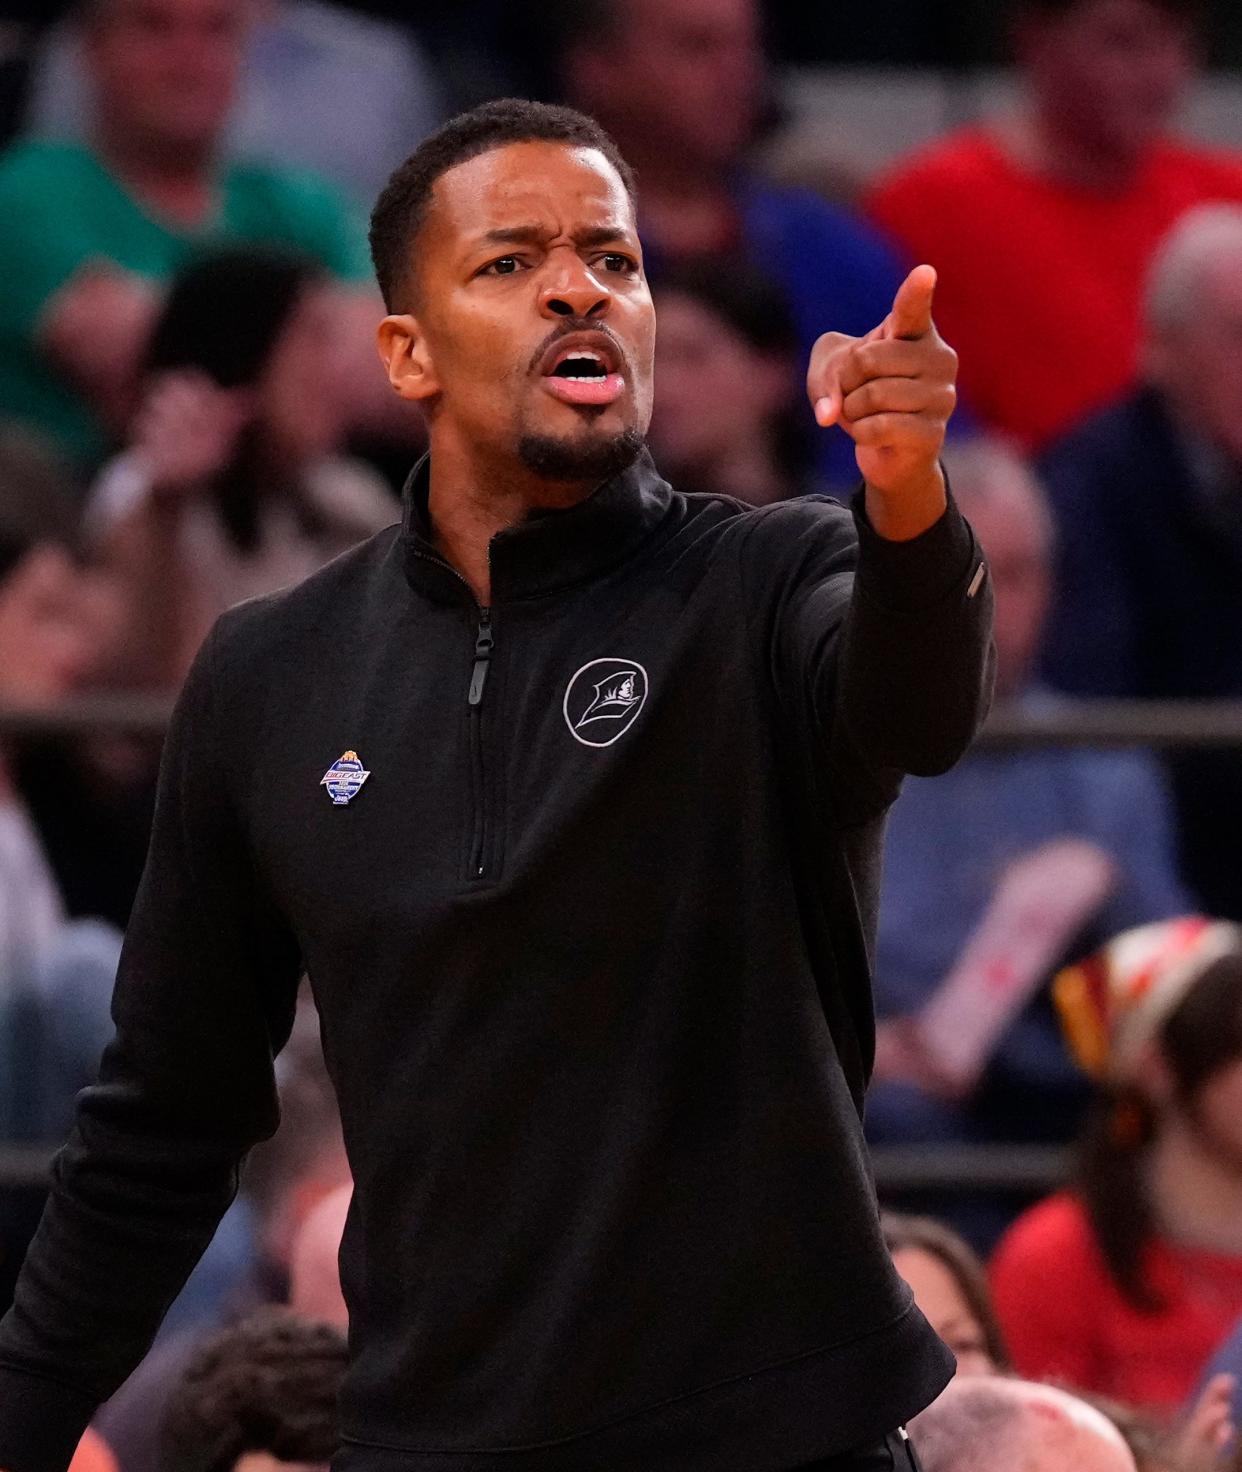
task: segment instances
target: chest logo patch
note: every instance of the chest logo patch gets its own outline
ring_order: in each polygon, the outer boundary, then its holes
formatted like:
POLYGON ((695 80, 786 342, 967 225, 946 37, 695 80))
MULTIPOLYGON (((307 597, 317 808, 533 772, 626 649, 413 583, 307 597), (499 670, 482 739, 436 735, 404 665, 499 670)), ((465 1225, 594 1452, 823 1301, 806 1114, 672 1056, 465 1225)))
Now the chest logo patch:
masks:
POLYGON ((371 773, 364 769, 357 753, 348 749, 327 771, 319 783, 326 788, 334 805, 346 805, 355 797, 371 773))
POLYGON ((571 735, 582 744, 594 747, 604 747, 613 744, 634 724, 646 701, 649 686, 646 669, 637 661, 612 658, 592 660, 580 668, 570 680, 563 701, 564 716, 571 735))

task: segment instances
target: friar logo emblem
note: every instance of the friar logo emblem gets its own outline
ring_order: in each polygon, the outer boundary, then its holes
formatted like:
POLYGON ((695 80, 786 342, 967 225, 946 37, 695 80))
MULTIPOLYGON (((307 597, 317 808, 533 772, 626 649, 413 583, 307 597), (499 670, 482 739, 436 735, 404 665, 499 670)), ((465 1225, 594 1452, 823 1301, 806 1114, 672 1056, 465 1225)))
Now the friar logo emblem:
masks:
POLYGON ((571 735, 582 744, 593 747, 604 747, 613 744, 632 726, 642 710, 648 694, 648 678, 645 668, 637 661, 614 658, 592 660, 580 668, 570 680, 563 702, 564 716, 571 735))

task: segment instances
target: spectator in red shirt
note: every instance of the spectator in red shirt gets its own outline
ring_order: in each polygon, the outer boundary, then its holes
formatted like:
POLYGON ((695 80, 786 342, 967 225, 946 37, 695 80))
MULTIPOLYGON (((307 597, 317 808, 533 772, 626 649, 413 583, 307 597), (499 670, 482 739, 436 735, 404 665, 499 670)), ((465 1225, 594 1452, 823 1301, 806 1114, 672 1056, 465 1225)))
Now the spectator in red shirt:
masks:
POLYGON ((997 1249, 991 1268, 997 1313, 1019 1373, 1036 1378, 1060 1378, 1081 1389, 1171 1414, 1187 1401, 1208 1358, 1242 1311, 1242 928, 1192 917, 1126 931, 1099 954, 1058 977, 1057 998, 1076 1055, 1104 1084, 1096 1118, 1087 1133, 1077 1186, 1050 1198, 1020 1218, 997 1249))
POLYGON ((960 131, 901 164, 872 190, 866 209, 912 259, 929 261, 938 268, 937 318, 961 355, 960 390, 978 416, 1035 450, 1123 392, 1137 376, 1142 288, 1157 245, 1184 211, 1203 202, 1242 200, 1242 158, 1209 152, 1171 138, 1169 124, 1194 75, 1198 0, 1022 0, 1015 34, 1025 100, 1016 115, 960 131))

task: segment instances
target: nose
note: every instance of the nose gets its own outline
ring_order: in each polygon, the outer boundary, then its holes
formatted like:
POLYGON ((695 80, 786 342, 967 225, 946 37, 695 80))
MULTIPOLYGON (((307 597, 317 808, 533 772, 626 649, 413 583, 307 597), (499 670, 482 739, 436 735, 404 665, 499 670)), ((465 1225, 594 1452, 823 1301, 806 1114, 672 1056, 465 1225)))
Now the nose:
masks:
POLYGON ((544 316, 591 318, 600 318, 606 315, 611 301, 611 295, 587 265, 574 251, 568 251, 567 258, 549 268, 539 294, 539 309, 544 316))

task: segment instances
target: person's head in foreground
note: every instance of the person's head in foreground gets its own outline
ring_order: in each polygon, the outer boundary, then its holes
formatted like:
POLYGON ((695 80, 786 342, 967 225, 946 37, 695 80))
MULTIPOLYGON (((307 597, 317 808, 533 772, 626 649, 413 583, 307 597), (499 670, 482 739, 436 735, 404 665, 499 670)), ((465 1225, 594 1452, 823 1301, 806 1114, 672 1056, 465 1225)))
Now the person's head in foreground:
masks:
POLYGON ((1044 492, 1028 461, 1004 439, 991 435, 946 443, 942 457, 958 506, 970 522, 988 560, 995 601, 994 635, 997 653, 997 699, 1019 698, 1034 672, 1051 589, 1054 529, 1044 492))
POLYGON ((379 328, 380 354, 395 391, 425 412, 433 461, 456 480, 523 495, 534 505, 570 505, 588 489, 628 467, 640 453, 651 413, 655 316, 643 269, 630 171, 608 135, 589 118, 567 109, 507 99, 453 119, 423 143, 389 181, 372 214, 371 243, 376 273, 389 314, 379 328))
POLYGON ((799 368, 797 334, 786 303, 778 289, 763 275, 735 261, 709 261, 675 270, 663 276, 654 292, 659 322, 656 350, 657 388, 649 438, 659 467, 681 489, 732 495, 755 504, 766 504, 806 489, 811 455, 799 368))
POLYGON ((320 1472, 339 1447, 337 1398, 348 1360, 345 1335, 330 1325, 300 1319, 282 1309, 268 1309, 210 1338, 196 1354, 168 1405, 163 1426, 162 1465, 166 1472, 274 1472, 278 1469, 320 1472))
POLYGON ((1111 1275, 1124 1294, 1139 1308, 1158 1308, 1163 1300, 1143 1273, 1144 1250, 1159 1226, 1170 1235, 1207 1246, 1199 1216, 1202 1192, 1213 1197, 1242 1185, 1242 926, 1191 916, 1141 927, 1116 937, 1103 951, 1060 973, 1053 988, 1071 1046, 1082 1066, 1103 1085, 1085 1140, 1078 1187, 1111 1275))
POLYGON ((1203 205, 1185 214, 1163 242, 1150 270, 1145 308, 1146 376, 1164 394, 1183 430, 1223 458, 1234 475, 1242 470, 1242 204, 1203 205))
POLYGON ((1041 126, 1074 141, 1076 147, 1124 170, 1170 127, 1196 71, 1199 22, 1206 8, 1202 0, 1020 0, 1015 23, 1015 49, 1041 126))
POLYGON ((1048 1386, 1001 1377, 978 1377, 955 1380, 937 1400, 911 1423, 910 1433, 926 1472, 1066 1472, 1136 1472, 1136 1463, 1121 1434, 1101 1412, 1065 1391, 1048 1386))
POLYGON ((953 1231, 930 1218, 883 1213, 881 1221, 884 1238, 897 1270, 913 1291, 916 1304, 956 1357, 958 1376, 994 1374, 1009 1369, 1008 1356, 990 1298, 984 1267, 970 1246, 953 1231))

